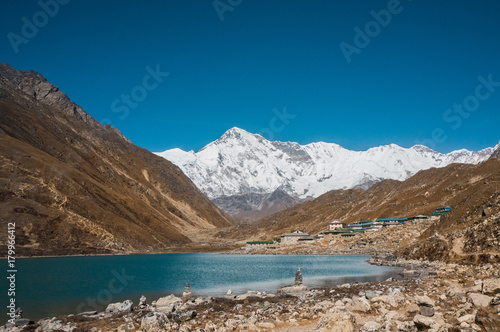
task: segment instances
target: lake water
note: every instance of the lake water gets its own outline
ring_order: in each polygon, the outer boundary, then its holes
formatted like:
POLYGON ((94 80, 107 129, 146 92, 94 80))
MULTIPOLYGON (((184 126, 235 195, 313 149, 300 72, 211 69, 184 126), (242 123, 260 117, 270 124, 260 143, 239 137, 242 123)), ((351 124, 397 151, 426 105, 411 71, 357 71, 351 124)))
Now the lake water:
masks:
MULTIPOLYGON (((186 281, 190 283, 192 296, 223 296, 229 288, 237 295, 253 290, 275 293, 278 288, 293 284, 296 270, 300 267, 302 271, 304 284, 310 288, 314 287, 331 286, 348 282, 362 282, 383 280, 396 275, 397 270, 393 268, 373 266, 365 262, 370 256, 284 255, 230 255, 210 254, 170 254, 36 258, 17 259, 16 302, 24 311, 23 316, 36 320, 41 318, 92 310, 103 310, 108 303, 131 299, 136 305, 140 296, 145 294, 148 303, 162 296, 171 294, 182 295, 186 281)), ((8 302, 7 292, 9 285, 5 275, 0 282, 1 304, 6 309, 8 302)), ((5 323, 7 318, 5 309, 0 322, 5 323)), ((6 268, 7 262, 2 260, 6 268)))

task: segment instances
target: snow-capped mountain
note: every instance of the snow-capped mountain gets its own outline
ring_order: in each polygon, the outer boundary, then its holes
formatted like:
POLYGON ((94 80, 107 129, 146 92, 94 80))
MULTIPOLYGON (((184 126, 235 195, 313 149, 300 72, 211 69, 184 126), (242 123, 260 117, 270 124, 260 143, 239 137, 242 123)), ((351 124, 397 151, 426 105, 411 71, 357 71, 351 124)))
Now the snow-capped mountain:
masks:
POLYGON ((227 131, 217 140, 209 144, 198 152, 172 149, 157 154, 179 166, 204 193, 211 199, 228 196, 252 193, 271 193, 279 189, 294 197, 302 199, 316 197, 332 189, 366 188, 378 181, 385 179, 404 180, 421 170, 436 167, 443 167, 453 163, 462 163, 475 164, 487 159, 500 145, 475 152, 462 149, 446 154, 439 153, 419 144, 407 149, 394 144, 371 148, 366 151, 351 151, 333 143, 320 142, 303 145, 293 142, 269 141, 257 134, 253 134, 235 127, 227 131))

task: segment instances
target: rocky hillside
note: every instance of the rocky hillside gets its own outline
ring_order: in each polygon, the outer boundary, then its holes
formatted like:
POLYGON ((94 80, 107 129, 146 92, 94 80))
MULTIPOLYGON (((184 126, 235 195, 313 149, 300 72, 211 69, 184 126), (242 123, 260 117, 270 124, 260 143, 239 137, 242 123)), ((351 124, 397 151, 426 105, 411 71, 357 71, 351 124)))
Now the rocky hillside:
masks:
POLYGON ((241 221, 251 221, 266 217, 302 202, 304 200, 291 196, 280 188, 271 193, 250 193, 238 195, 226 196, 222 196, 211 200, 226 213, 233 217, 234 220, 241 221))
POLYGON ((452 210, 429 228, 420 236, 416 244, 403 251, 403 256, 413 258, 419 258, 449 262, 468 263, 500 262, 500 169, 499 160, 494 159, 484 164, 482 168, 489 167, 489 173, 475 173, 473 178, 475 182, 473 186, 457 197, 452 210))
POLYGON ((166 160, 132 144, 115 128, 101 125, 42 76, 32 71, 22 72, 0 63, 0 218, 3 224, 16 222, 16 242, 17 254, 36 255, 161 251, 181 245, 192 243, 201 231, 231 225, 230 221, 217 209, 177 167, 166 160))
POLYGON ((422 171, 405 181, 387 180, 378 183, 367 190, 356 189, 331 191, 312 201, 303 203, 273 215, 260 221, 259 226, 250 230, 252 235, 257 238, 272 237, 293 229, 303 229, 311 233, 316 233, 326 229, 330 221, 340 219, 348 223, 363 219, 414 216, 418 214, 430 214, 437 207, 447 205, 454 207, 450 213, 444 217, 426 232, 421 235, 416 245, 406 251, 406 255, 415 258, 424 257, 428 259, 451 259, 452 254, 451 249, 455 248, 454 252, 470 259, 467 255, 493 255, 486 260, 496 260, 500 258, 500 160, 492 159, 480 165, 453 164, 444 168, 438 168, 422 171))

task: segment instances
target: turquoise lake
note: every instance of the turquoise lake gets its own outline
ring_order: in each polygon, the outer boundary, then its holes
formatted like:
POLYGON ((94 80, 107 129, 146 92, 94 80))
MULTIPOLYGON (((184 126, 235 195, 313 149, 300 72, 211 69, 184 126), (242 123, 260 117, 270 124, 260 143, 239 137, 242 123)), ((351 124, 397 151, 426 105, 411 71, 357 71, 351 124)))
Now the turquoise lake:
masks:
MULTIPOLYGON (((131 299, 136 305, 140 296, 145 294, 148 303, 162 296, 172 294, 181 295, 187 282, 190 283, 192 296, 223 296, 230 288, 236 295, 252 290, 275 293, 278 288, 293 284, 296 270, 300 267, 302 271, 304 284, 310 288, 336 285, 349 282, 363 282, 384 280, 397 275, 397 269, 370 265, 365 262, 370 256, 284 255, 228 255, 207 253, 209 254, 169 254, 33 258, 17 259, 16 292, 16 304, 24 310, 23 316, 36 320, 42 318, 93 310, 103 310, 108 303, 131 299)), ((2 307, 6 308, 8 303, 7 291, 10 285, 4 276, 0 282, 2 307)), ((7 320, 6 309, 0 324, 4 324, 7 320)), ((6 266, 6 260, 2 260, 6 266)))

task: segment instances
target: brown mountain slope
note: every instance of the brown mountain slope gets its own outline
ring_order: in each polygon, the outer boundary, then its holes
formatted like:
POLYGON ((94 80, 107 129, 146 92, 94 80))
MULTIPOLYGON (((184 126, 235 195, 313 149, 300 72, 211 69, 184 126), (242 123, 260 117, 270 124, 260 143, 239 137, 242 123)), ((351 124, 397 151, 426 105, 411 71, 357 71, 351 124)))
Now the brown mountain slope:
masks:
POLYGON ((16 247, 19 254, 49 255, 56 254, 129 252, 159 251, 195 241, 200 231, 231 225, 226 218, 194 185, 178 168, 166 160, 132 144, 116 128, 102 126, 40 75, 34 72, 20 72, 4 64, 0 64, 0 217, 3 223, 16 222, 16 247))
MULTIPOLYGON (((457 227, 468 229, 479 225, 486 220, 482 215, 482 208, 489 207, 487 214, 493 217, 498 211, 498 198, 500 191, 500 160, 492 159, 478 166, 472 165, 454 164, 444 168, 426 170, 418 173, 404 182, 386 180, 376 184, 367 190, 338 190, 329 192, 310 202, 306 202, 261 220, 258 228, 253 230, 253 235, 270 238, 292 229, 303 229, 314 234, 326 229, 329 221, 339 219, 349 223, 362 219, 414 216, 418 214, 430 214, 437 207, 445 205, 455 206, 452 212, 444 218, 442 223, 437 223, 434 229, 440 231, 444 237, 457 227)), ((500 225, 493 222, 491 226, 486 227, 481 231, 485 237, 473 248, 463 249, 472 252, 481 252, 484 244, 491 242, 494 247, 492 251, 498 252, 500 225), (492 236, 486 235, 486 229, 492 236)), ((413 249, 407 252, 415 257, 421 257, 425 250, 413 249)), ((426 243, 430 233, 425 233, 420 240, 420 244, 426 243)), ((434 258, 430 252, 426 257, 434 258)), ((457 247, 463 243, 456 243, 457 247)), ((466 241, 465 246, 470 244, 466 241)))
POLYGON ((402 255, 406 257, 445 261, 450 262, 471 263, 500 262, 500 159, 491 159, 472 172, 470 181, 474 183, 453 201, 454 208, 425 231, 419 238, 417 244, 403 250, 402 255))

